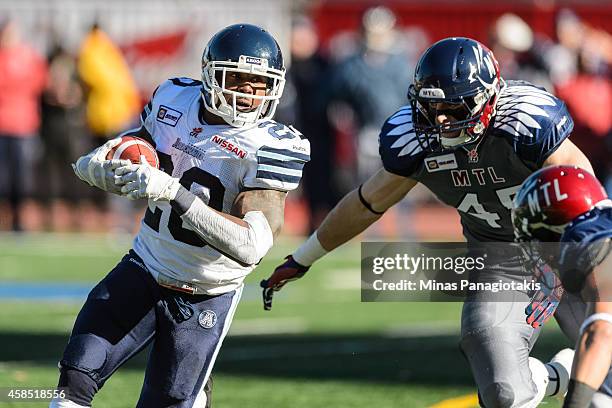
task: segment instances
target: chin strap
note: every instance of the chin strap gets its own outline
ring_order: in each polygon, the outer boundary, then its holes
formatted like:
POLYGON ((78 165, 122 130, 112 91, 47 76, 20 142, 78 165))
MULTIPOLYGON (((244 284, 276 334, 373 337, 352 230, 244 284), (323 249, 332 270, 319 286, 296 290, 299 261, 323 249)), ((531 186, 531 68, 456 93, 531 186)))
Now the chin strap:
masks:
MULTIPOLYGON (((440 142, 443 147, 451 148, 475 142, 480 137, 481 141, 487 126, 480 121, 473 126, 473 134, 471 136, 466 129, 462 130, 460 135, 458 137, 450 138, 444 137, 440 134, 440 142)), ((507 87, 507 83, 500 77, 499 88, 497 94, 490 97, 494 98, 492 105, 492 110, 486 124, 488 126, 495 115, 497 106, 496 106, 500 96, 507 87)), ((484 102, 489 104, 490 102, 484 102)))
POLYGON ((469 135, 466 130, 462 130, 460 135, 456 137, 452 138, 448 138, 440 135, 440 142, 444 148, 450 148, 468 144, 476 140, 477 137, 469 135))

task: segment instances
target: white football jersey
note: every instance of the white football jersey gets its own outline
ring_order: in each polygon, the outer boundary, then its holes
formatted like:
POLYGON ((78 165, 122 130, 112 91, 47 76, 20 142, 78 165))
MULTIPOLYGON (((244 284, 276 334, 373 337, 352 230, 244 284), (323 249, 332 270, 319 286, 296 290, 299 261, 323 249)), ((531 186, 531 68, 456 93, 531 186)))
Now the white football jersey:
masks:
MULTIPOLYGON (((176 78, 164 82, 156 91, 141 115, 142 124, 150 135, 158 153, 162 169, 181 181, 182 185, 214 209, 228 214, 236 197, 241 191, 254 188, 289 191, 298 187, 304 165, 309 159, 310 149, 309 142, 294 129, 270 120, 239 128, 226 125, 210 125, 203 123, 201 116, 202 105, 200 89, 201 82, 186 78, 176 78)), ((179 215, 172 210, 169 203, 150 200, 139 232, 134 241, 134 249, 156 279, 167 277, 196 286, 208 294, 218 294, 230 291, 241 285, 244 278, 256 266, 240 264, 208 245, 203 238, 184 225, 179 215)))

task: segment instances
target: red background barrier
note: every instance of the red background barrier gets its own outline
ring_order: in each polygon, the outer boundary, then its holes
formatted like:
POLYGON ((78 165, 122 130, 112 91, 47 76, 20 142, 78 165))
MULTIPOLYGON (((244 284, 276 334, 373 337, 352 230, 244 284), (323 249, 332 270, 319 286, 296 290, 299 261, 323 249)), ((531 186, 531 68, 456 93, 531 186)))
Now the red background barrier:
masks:
POLYGON ((353 31, 358 29, 362 13, 368 8, 377 5, 384 4, 396 13, 399 27, 419 26, 425 30, 432 41, 455 35, 468 36, 487 43, 489 28, 498 16, 511 11, 524 19, 535 32, 543 34, 553 39, 555 38, 555 19, 559 11, 564 8, 569 8, 592 27, 612 32, 612 1, 606 0, 595 2, 555 2, 546 0, 529 2, 522 1, 495 3, 487 1, 460 1, 450 2, 444 1, 418 2, 396 1, 379 2, 365 1, 327 1, 316 3, 311 9, 311 15, 316 24, 321 38, 324 44, 336 34, 342 31, 353 31))

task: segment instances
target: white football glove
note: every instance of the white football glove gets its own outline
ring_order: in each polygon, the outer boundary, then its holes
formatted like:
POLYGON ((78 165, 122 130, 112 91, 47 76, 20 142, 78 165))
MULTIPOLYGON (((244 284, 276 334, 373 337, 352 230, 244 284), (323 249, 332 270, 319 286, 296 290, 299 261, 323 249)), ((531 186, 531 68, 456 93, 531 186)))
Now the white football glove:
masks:
POLYGON ((148 164, 145 158, 141 157, 142 164, 131 164, 117 168, 114 172, 116 185, 121 187, 121 193, 131 200, 143 198, 150 199, 157 201, 169 201, 175 198, 181 186, 178 179, 172 177, 166 173, 148 164))
POLYGON ((91 186, 94 186, 111 193, 120 194, 121 188, 114 183, 114 170, 119 167, 131 164, 129 160, 107 160, 106 157, 110 150, 121 142, 121 138, 118 137, 109 141, 85 155, 80 157, 75 164, 71 164, 76 176, 91 186))

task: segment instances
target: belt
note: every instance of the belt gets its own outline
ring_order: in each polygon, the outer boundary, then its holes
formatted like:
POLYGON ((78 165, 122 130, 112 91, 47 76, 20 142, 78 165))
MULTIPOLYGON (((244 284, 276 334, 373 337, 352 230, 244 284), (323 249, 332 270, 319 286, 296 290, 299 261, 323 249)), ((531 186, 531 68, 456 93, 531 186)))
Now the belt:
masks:
MULTIPOLYGON (((157 282, 160 286, 176 291, 193 295, 196 294, 204 294, 204 291, 196 286, 165 276, 160 273, 157 278, 157 282)), ((130 250, 128 255, 124 256, 124 260, 134 263, 143 269, 144 271, 149 272, 149 270, 144 263, 142 259, 138 256, 134 250, 130 250)))
POLYGON ((190 284, 171 278, 159 274, 157 281, 158 284, 163 287, 176 291, 193 295, 198 294, 203 294, 204 292, 202 289, 190 284))

